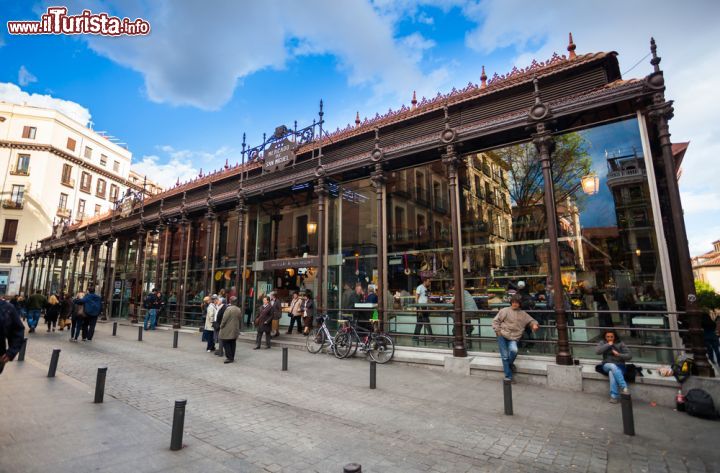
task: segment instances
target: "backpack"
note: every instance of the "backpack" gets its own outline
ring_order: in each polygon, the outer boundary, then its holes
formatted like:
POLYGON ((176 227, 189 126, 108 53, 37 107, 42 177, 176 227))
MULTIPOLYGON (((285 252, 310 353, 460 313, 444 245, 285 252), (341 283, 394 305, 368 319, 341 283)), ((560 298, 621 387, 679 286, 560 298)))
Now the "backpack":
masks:
POLYGON ((101 313, 102 305, 100 297, 95 294, 90 294, 85 298, 84 307, 84 311, 87 316, 94 317, 98 316, 101 313))
POLYGON ((676 359, 672 366, 673 374, 676 379, 680 384, 687 380, 690 376, 692 371, 693 359, 685 354, 680 354, 676 359))
POLYGON ((705 391, 697 388, 689 390, 686 396, 685 408, 687 413, 693 416, 711 419, 717 418, 717 414, 712 397, 705 391))

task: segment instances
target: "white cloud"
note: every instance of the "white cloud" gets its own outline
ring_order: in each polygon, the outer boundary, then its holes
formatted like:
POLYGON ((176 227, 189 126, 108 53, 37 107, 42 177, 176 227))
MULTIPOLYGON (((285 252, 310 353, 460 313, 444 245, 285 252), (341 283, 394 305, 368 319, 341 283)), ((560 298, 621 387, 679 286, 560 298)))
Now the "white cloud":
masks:
POLYGON ((30 72, 23 64, 18 71, 18 82, 20 86, 24 87, 32 83, 37 82, 37 77, 30 72))
POLYGON ((394 22, 366 2, 326 2, 319 0, 300 2, 283 2, 279 0, 260 2, 214 2, 210 4, 188 0, 169 2, 122 2, 118 0, 103 3, 104 10, 116 10, 131 17, 142 16, 151 22, 152 32, 148 37, 118 38, 85 37, 91 49, 144 75, 147 96, 154 101, 213 110, 222 107, 232 96, 239 80, 263 69, 281 69, 298 54, 328 54, 337 58, 339 68, 346 74, 349 85, 370 86, 376 98, 407 102, 408 90, 415 89, 429 94, 437 90, 448 74, 442 68, 426 73, 417 64, 423 54, 410 48, 394 36, 394 22), (322 11, 322 22, 317 16, 322 11))
POLYGON ((685 214, 692 214, 701 213, 709 211, 720 211, 720 193, 716 192, 707 192, 681 191, 681 197, 682 203, 685 214))
POLYGON ((37 93, 29 94, 13 83, 0 83, 0 101, 4 101, 12 103, 55 109, 68 116, 82 125, 86 127, 91 117, 90 111, 78 103, 53 97, 49 95, 35 94, 37 93))
POLYGON ((221 147, 214 151, 203 151, 183 149, 176 149, 168 144, 156 147, 164 155, 146 155, 132 165, 132 169, 142 175, 147 177, 165 188, 173 187, 178 180, 182 183, 197 178, 202 169, 203 175, 224 167, 226 158, 230 166, 237 164, 237 154, 232 148, 225 146, 221 147))

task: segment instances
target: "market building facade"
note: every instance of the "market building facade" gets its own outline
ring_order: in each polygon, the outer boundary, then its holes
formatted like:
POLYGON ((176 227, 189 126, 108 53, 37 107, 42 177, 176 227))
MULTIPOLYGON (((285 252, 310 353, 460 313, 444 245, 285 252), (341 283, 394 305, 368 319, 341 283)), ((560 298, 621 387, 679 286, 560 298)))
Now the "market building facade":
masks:
POLYGON ((699 374, 712 374, 703 346, 677 181, 678 167, 668 133, 673 103, 667 100, 654 40, 651 44, 653 72, 641 79, 622 79, 615 52, 576 55, 571 36, 568 54, 487 80, 483 67, 480 83, 430 99, 413 99, 409 107, 361 121, 332 133, 324 133, 322 101, 317 123, 302 129, 279 127, 257 147, 243 147, 242 162, 144 199, 129 194, 110 217, 88 225, 81 223, 42 241, 39 249, 28 253, 35 261, 55 257, 62 261, 61 288, 77 291, 78 255, 85 245, 100 255, 84 281, 99 284, 110 316, 140 318, 142 295, 156 286, 168 299, 167 323, 200 326, 202 296, 215 293, 237 294, 250 320, 259 297, 274 290, 282 300, 298 289, 312 292, 319 310, 339 317, 374 318, 402 344, 452 348, 455 357, 465 357, 469 350, 496 351, 490 320, 514 292, 521 293, 544 327, 527 346, 527 351, 554 355, 557 364, 568 365, 586 353, 605 326, 624 330, 641 359, 665 362, 683 346, 693 353, 699 374), (353 289, 375 289, 378 304, 346 304, 353 289), (412 294, 424 279, 430 279, 431 303, 419 308, 412 294), (430 322, 416 334, 419 309, 430 312, 430 322))

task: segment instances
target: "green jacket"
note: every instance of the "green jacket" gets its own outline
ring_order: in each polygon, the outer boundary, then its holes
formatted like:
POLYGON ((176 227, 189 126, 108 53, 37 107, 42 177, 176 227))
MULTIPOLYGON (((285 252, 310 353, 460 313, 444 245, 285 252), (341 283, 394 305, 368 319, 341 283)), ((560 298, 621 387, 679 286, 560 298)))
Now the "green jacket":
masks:
POLYGON ((40 310, 44 308, 47 304, 47 299, 42 294, 36 293, 29 296, 26 303, 26 310, 40 310))

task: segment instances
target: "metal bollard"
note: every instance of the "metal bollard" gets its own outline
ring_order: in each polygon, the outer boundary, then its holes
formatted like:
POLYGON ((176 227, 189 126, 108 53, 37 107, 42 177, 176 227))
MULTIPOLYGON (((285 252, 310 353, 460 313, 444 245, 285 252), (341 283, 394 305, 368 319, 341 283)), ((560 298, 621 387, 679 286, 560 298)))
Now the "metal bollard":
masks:
POLYGON ((25 357, 27 343, 28 339, 24 338, 17 360, 18 362, 23 361, 24 361, 25 357))
POLYGON ((103 403, 105 384, 107 369, 107 367, 98 368, 98 370, 96 381, 96 385, 94 403, 103 403))
POLYGON ((142 326, 138 326, 138 341, 142 341, 143 339, 143 328, 142 326))
POLYGON ((55 377, 55 375, 59 359, 59 357, 61 350, 59 349, 53 349, 47 377, 55 377))
POLYGON ((362 469, 360 464, 355 463, 352 463, 345 465, 343 469, 343 473, 362 473, 362 469))
POLYGON ((503 380, 504 409, 505 415, 513 415, 512 389, 512 384, 510 380, 503 380))
POLYGON ((283 346, 282 351, 282 371, 288 371, 288 348, 283 346))
POLYGON ((624 434, 631 436, 635 435, 634 423, 634 419, 631 395, 629 394, 621 394, 621 407, 623 426, 624 434))
POLYGON ((179 333, 176 329, 174 332, 173 339, 173 348, 177 348, 178 346, 179 333))
MULTIPOLYGON (((374 361, 370 361, 370 389, 376 389, 376 367, 377 363, 374 361)), ((356 464, 352 464, 350 465, 354 465, 356 464)))
POLYGON ((176 400, 174 409, 170 450, 175 451, 182 449, 182 444, 184 424, 185 411, 187 400, 176 400))
POLYGON ((112 336, 116 336, 117 334, 117 330, 118 324, 117 322, 113 322, 112 336))

